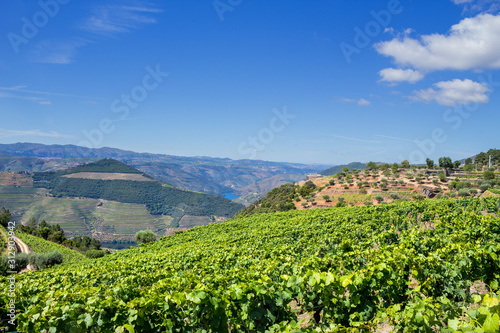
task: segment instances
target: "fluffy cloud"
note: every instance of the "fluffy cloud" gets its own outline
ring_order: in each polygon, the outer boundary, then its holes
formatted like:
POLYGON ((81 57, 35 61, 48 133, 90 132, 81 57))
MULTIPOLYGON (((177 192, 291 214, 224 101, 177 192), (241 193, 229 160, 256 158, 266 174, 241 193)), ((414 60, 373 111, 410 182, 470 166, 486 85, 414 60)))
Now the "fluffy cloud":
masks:
POLYGON ((392 57, 397 65, 412 67, 424 71, 444 70, 448 69, 457 70, 465 70, 487 68, 500 69, 500 44, 499 40, 500 32, 500 15, 494 15, 485 13, 470 18, 466 18, 451 27, 450 31, 446 34, 438 34, 424 35, 417 39, 407 36, 376 44, 375 48, 381 55, 392 57))
POLYGON ((487 93, 490 92, 486 84, 480 83, 467 79, 463 80, 456 79, 451 81, 442 81, 434 84, 434 88, 430 88, 423 90, 414 91, 414 95, 410 98, 415 101, 431 102, 434 101, 441 105, 449 106, 473 104, 476 103, 487 103, 489 100, 487 93))
POLYGON ((380 71, 379 74, 381 77, 380 82, 387 82, 396 83, 405 82, 414 83, 421 80, 424 76, 422 73, 416 70, 408 69, 405 70, 401 69, 387 68, 380 71))

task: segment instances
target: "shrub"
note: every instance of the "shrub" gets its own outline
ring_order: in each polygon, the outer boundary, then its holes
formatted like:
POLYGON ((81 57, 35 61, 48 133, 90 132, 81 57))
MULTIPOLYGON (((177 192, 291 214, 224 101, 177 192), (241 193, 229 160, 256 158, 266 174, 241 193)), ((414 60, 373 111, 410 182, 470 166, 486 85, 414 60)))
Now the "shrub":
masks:
POLYGON ((457 197, 457 193, 453 193, 455 192, 449 194, 450 199, 451 198, 453 198, 457 197))
POLYGON ((458 190, 466 188, 470 188, 472 185, 470 182, 466 181, 460 181, 456 183, 455 188, 458 190))
POLYGON ((422 181, 422 177, 418 176, 414 179, 419 183, 422 181))
POLYGON ((432 182, 434 185, 437 185, 439 181, 438 179, 433 179, 432 182))
POLYGON ((480 190, 484 192, 484 191, 488 190, 491 186, 491 184, 489 183, 484 182, 486 183, 482 183, 479 188, 480 190))
POLYGON ((416 194, 414 197, 414 199, 420 201, 425 199, 425 196, 421 194, 416 194))
POLYGON ((458 192, 458 196, 463 197, 468 196, 469 194, 469 190, 464 188, 462 190, 461 188, 458 192))
POLYGON ((382 195, 376 195, 375 198, 379 203, 383 201, 384 201, 384 199, 382 195))
POLYGON ((344 202, 345 198, 341 196, 339 196, 338 199, 339 202, 344 202))
POLYGON ((307 202, 303 202, 300 204, 304 207, 305 207, 309 204, 307 202))
POLYGON ((366 200, 365 202, 364 200, 364 205, 369 206, 369 205, 373 205, 373 202, 372 201, 366 200))
POLYGON ((329 185, 332 186, 336 185, 335 184, 335 180, 333 179, 332 179, 329 181, 329 185))
POLYGON ((9 259, 7 256, 2 256, 1 260, 2 262, 0 270, 3 274, 3 268, 6 268, 5 275, 7 275, 7 271, 12 271, 10 270, 16 271, 18 272, 27 267, 27 266, 30 262, 30 255, 29 255, 25 253, 19 253, 15 255, 15 259, 10 259, 11 260, 15 260, 15 265, 14 269, 11 268, 8 261, 9 259))
POLYGON ((445 195, 441 193, 437 194, 436 198, 439 199, 441 199, 445 197, 445 195))
POLYGON ((393 200, 395 200, 399 198, 399 196, 395 193, 391 193, 390 196, 393 200))
POLYGON ((63 261, 63 257, 61 253, 57 251, 47 253, 43 254, 36 254, 36 255, 31 258, 33 258, 33 262, 29 262, 40 268, 45 268, 53 266, 57 264, 61 264, 63 261))
POLYGON ((337 202, 336 207, 345 207, 348 205, 344 202, 339 202, 341 201, 337 202))
POLYGON ((471 195, 476 195, 478 193, 477 189, 473 188, 469 190, 469 191, 471 195))
POLYGON ((444 172, 440 171, 438 174, 438 177, 441 182, 446 182, 447 180, 446 174, 444 172))
POLYGON ((475 171, 474 170, 475 168, 473 164, 468 164, 464 166, 463 170, 467 172, 475 171))
POLYGON ((149 230, 142 230, 136 233, 135 238, 137 244, 149 243, 150 242, 156 241, 156 234, 154 234, 151 230, 147 229, 149 230))
POLYGON ((90 250, 86 252, 85 251, 85 256, 92 259, 99 258, 104 256, 108 253, 106 251, 102 250, 90 250))
POLYGON ((493 171, 487 170, 489 171, 484 171, 483 175, 485 180, 494 180, 495 178, 495 173, 493 171))

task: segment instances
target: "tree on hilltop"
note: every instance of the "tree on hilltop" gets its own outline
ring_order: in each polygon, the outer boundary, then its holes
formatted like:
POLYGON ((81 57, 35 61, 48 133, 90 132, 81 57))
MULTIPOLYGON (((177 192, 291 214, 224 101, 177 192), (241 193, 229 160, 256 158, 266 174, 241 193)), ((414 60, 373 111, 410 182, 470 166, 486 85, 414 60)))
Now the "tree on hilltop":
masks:
POLYGON ((449 157, 440 157, 439 160, 439 166, 440 168, 451 169, 453 168, 453 164, 451 158, 449 157))
POLYGON ((429 158, 427 158, 426 161, 427 166, 430 170, 431 169, 434 167, 434 161, 429 158))
POLYGON ((0 210, 0 224, 6 227, 8 226, 8 222, 12 219, 12 216, 9 210, 4 208, 3 206, 0 210))
POLYGON ((151 242, 156 241, 156 234, 152 232, 152 231, 148 229, 149 230, 142 230, 136 233, 135 238, 136 242, 139 244, 147 243, 151 242))

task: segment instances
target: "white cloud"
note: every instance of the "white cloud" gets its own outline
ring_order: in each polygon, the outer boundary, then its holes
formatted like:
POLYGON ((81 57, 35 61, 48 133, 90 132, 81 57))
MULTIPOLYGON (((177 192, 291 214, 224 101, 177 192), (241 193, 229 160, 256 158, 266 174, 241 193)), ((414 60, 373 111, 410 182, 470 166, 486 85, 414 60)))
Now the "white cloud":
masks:
POLYGON ((371 102, 367 100, 362 98, 358 100, 358 99, 341 98, 341 101, 351 103, 355 103, 360 106, 367 106, 371 105, 371 102))
POLYGON ((406 36, 379 43, 374 46, 380 54, 393 58, 396 64, 415 68, 424 71, 429 71, 450 69, 455 70, 464 70, 490 68, 500 68, 500 15, 493 15, 485 13, 470 18, 466 18, 451 27, 450 31, 446 34, 438 34, 424 35, 417 39, 406 36))
POLYGON ((405 82, 414 83, 421 80, 425 76, 417 70, 407 69, 405 70, 401 69, 387 68, 380 71, 379 74, 381 77, 380 82, 389 82, 396 83, 405 82))
POLYGON ((44 91, 33 90, 25 89, 28 87, 24 86, 2 87, 0 85, 0 98, 16 98, 30 100, 37 102, 44 100, 47 100, 47 97, 42 98, 33 96, 25 96, 28 95, 32 95, 57 96, 70 97, 82 99, 99 100, 107 100, 107 99, 96 97, 92 97, 76 95, 71 94, 50 92, 44 91), (17 94, 11 94, 15 92, 17 94), (23 94, 25 95, 18 95, 23 94))
POLYGON ((464 8, 464 12, 477 13, 484 12, 488 12, 492 13, 500 11, 500 0, 451 0, 454 4, 458 5, 462 5, 464 8))
POLYGON ((43 40, 36 44, 34 49, 30 51, 28 58, 29 61, 37 63, 64 64, 68 64, 73 62, 73 59, 76 54, 78 48, 83 46, 88 43, 84 41, 65 41, 43 40))
POLYGON ((31 136, 42 137, 63 138, 68 138, 73 137, 68 135, 64 135, 54 131, 48 132, 43 132, 38 129, 32 130, 14 130, 0 129, 0 138, 4 138, 20 136, 31 136))
POLYGON ((97 34, 111 36, 120 33, 128 32, 142 25, 154 23, 157 21, 149 15, 161 12, 161 10, 155 8, 144 2, 135 2, 130 5, 100 5, 95 7, 91 16, 87 18, 81 27, 84 30, 97 34))
POLYGON ((371 105, 371 102, 362 98, 359 100, 358 100, 357 104, 361 106, 367 106, 371 105))
POLYGON ((433 86, 437 89, 430 88, 423 90, 414 91, 414 95, 410 98, 415 101, 431 102, 434 101, 441 105, 449 106, 473 104, 476 103, 487 103, 489 100, 487 93, 490 92, 486 84, 480 83, 467 79, 463 80, 456 79, 451 81, 443 81, 436 83, 433 86))

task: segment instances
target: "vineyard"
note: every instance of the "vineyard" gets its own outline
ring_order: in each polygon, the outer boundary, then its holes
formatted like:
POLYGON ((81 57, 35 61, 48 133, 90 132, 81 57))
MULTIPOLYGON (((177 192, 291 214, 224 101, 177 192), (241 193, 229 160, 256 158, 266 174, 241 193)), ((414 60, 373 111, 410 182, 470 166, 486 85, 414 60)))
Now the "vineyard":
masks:
MULTIPOLYGON (((362 332, 388 331, 415 332, 498 332, 500 309, 499 285, 500 221, 498 215, 498 199, 472 199, 464 200, 429 200, 372 206, 293 211, 275 214, 259 214, 180 232, 152 243, 94 260, 89 260, 35 272, 29 272, 16 277, 17 289, 16 305, 18 330, 25 332, 332 332, 339 331, 362 332)), ((8 298, 2 293, 1 318, 6 318, 8 298)), ((1 284, 8 285, 4 277, 1 284)))
POLYGON ((36 254, 43 253, 47 253, 51 252, 56 251, 60 252, 63 256, 63 263, 68 263, 81 261, 86 259, 84 255, 74 250, 68 248, 62 245, 49 241, 45 240, 42 238, 31 235, 24 233, 16 233, 17 236, 33 250, 36 254))

